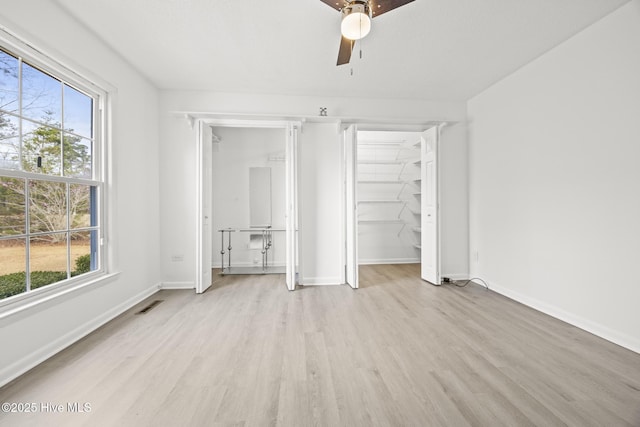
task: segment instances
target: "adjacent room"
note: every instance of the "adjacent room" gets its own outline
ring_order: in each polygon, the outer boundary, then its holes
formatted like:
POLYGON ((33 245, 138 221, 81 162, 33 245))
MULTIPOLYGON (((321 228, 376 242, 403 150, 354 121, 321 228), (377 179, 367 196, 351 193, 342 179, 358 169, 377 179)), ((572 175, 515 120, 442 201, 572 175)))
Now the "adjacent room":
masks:
POLYGON ((284 0, 279 2, 188 0, 2 1, 0 22, 0 425, 131 426, 181 425, 306 426, 639 426, 640 414, 640 283, 635 275, 640 253, 640 26, 640 0, 449 1, 445 0, 284 0))
POLYGON ((269 274, 284 273, 285 257, 285 135, 283 129, 245 128, 220 128, 213 128, 212 174, 211 178, 212 202, 211 222, 214 235, 212 264, 223 274, 269 274))

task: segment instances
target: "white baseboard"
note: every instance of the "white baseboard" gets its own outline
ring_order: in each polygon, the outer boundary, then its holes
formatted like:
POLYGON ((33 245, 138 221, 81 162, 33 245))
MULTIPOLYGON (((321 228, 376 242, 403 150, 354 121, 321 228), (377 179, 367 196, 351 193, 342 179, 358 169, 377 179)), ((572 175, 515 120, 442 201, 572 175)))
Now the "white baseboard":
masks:
POLYGON ((420 259, 416 258, 398 258, 392 259, 386 258, 384 259, 360 259, 358 262, 359 265, 387 264, 409 264, 420 263, 420 259))
POLYGON ((640 353, 640 341, 635 338, 611 329, 597 323, 561 309, 551 304, 546 303, 515 291, 500 286, 492 282, 487 281, 489 288, 497 293, 530 307, 536 310, 563 321, 571 325, 584 330, 606 340, 621 346, 637 353, 640 353))
POLYGON ((159 285, 159 289, 163 290, 176 289, 195 289, 195 283, 193 282, 161 282, 159 285))
POLYGON ((301 285, 305 286, 310 285, 339 285, 345 283, 341 277, 304 277, 301 281, 301 285))
POLYGON ((0 387, 1 387, 48 359, 84 337, 116 317, 137 304, 155 293, 159 290, 159 284, 155 284, 145 290, 132 297, 115 307, 51 342, 51 343, 24 357, 10 365, 0 369, 0 387))

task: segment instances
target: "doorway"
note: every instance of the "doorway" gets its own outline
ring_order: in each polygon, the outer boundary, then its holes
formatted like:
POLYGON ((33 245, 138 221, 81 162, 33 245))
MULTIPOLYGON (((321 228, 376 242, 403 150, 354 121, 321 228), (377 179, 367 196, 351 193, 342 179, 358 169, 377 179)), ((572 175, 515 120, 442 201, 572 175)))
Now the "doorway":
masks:
POLYGON ((212 172, 212 197, 214 201, 211 219, 213 235, 212 264, 220 269, 221 275, 244 274, 284 274, 286 262, 285 253, 286 209, 285 194, 285 128, 212 127, 213 135, 212 172))
POLYGON ((436 285, 440 285, 440 252, 438 206, 439 195, 438 186, 437 151, 440 126, 433 126, 421 132, 393 131, 360 131, 353 125, 344 131, 345 163, 345 207, 346 252, 345 281, 353 288, 359 288, 359 264, 420 264, 420 275, 422 279, 436 285))
POLYGON ((421 199, 420 154, 421 134, 417 132, 357 131, 357 184, 358 226, 358 264, 420 264, 421 236, 421 199))
POLYGON ((297 283, 298 271, 298 256, 297 133, 300 125, 294 122, 211 119, 199 119, 198 123, 197 170, 197 189, 196 292, 203 293, 211 285, 211 269, 225 265, 229 272, 249 272, 262 274, 268 272, 285 273, 285 283, 288 290, 294 290, 297 283), (266 175, 271 182, 266 186, 266 175), (255 214, 251 214, 251 203, 255 214), (275 175, 277 184, 272 183, 275 175), (226 150, 229 157, 223 155, 226 150))

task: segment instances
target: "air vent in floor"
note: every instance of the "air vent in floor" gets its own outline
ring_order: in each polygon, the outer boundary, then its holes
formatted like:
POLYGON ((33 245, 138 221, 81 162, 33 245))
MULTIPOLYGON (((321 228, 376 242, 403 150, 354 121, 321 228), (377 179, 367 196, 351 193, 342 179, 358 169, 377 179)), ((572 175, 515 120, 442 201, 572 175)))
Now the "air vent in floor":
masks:
POLYGON ((136 313, 137 314, 145 314, 154 308, 164 300, 154 300, 148 305, 136 313))

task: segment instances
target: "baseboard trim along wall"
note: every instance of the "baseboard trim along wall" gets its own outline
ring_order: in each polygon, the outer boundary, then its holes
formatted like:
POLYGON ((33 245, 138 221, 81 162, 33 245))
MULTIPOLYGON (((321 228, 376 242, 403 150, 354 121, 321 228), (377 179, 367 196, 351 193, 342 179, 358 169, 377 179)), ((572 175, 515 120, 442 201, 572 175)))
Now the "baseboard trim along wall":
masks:
POLYGON ((159 289, 162 290, 166 290, 187 289, 195 289, 195 283, 193 282, 161 282, 159 285, 159 289))
MULTIPOLYGON (((485 280, 491 290, 513 300, 581 329, 613 343, 640 354, 640 342, 636 339, 625 334, 623 334, 604 326, 561 309, 552 305, 500 286, 492 282, 485 280)), ((480 282, 474 282, 481 286, 485 286, 480 282)))
POLYGON ((81 339, 137 304, 155 293, 159 290, 159 284, 154 284, 145 290, 130 298, 117 306, 55 340, 48 345, 39 349, 31 354, 0 370, 0 387, 1 387, 48 359, 81 339))
POLYGON ((387 264, 409 264, 420 263, 420 259, 416 258, 404 258, 390 259, 386 258, 384 259, 360 259, 358 262, 359 265, 387 264))
POLYGON ((301 281, 302 286, 313 285, 340 285, 343 283, 343 279, 340 277, 304 277, 301 281))

